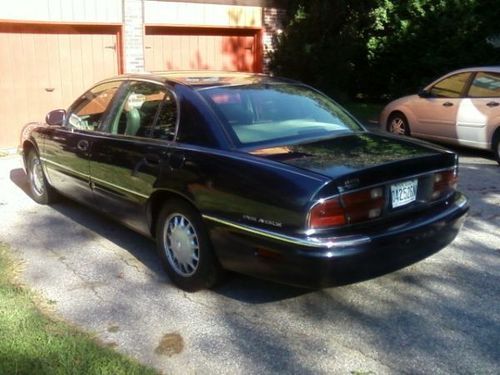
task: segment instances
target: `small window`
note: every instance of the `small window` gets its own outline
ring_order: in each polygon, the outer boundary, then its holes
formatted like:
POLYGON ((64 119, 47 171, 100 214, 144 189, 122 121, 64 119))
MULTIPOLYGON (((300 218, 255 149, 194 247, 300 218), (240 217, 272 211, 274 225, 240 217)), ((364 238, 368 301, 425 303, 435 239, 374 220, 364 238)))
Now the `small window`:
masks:
POLYGON ((470 73, 460 73, 444 79, 433 86, 431 90, 431 95, 435 97, 444 98, 461 98, 463 90, 470 76, 470 73))
POLYGON ((469 96, 479 98, 487 98, 500 97, 500 73, 483 72, 479 72, 472 83, 471 87, 469 91, 469 96))
POLYGON ((73 104, 68 113, 66 126, 74 129, 89 130, 93 131, 98 129, 103 121, 105 112, 121 84, 121 82, 116 81, 103 84, 95 87, 87 92, 78 100, 73 104))
POLYGON ((111 133, 132 136, 143 137, 150 136, 153 128, 158 110, 167 93, 166 88, 157 84, 146 82, 132 82, 128 88, 126 94, 118 107, 110 128, 111 133))
POLYGON ((204 118, 197 108, 195 104, 191 102, 189 98, 184 98, 181 104, 181 120, 179 126, 177 137, 178 142, 201 146, 210 147, 215 146, 215 141, 210 131, 210 129, 204 118))

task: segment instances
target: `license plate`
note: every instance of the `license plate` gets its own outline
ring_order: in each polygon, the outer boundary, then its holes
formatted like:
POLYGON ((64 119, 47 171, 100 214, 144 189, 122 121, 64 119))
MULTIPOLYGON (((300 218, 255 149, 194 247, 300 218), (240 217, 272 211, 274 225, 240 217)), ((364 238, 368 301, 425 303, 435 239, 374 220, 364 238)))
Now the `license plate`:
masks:
POLYGON ((392 207, 394 208, 402 206, 410 203, 416 200, 418 182, 417 178, 413 180, 407 181, 391 185, 392 207))

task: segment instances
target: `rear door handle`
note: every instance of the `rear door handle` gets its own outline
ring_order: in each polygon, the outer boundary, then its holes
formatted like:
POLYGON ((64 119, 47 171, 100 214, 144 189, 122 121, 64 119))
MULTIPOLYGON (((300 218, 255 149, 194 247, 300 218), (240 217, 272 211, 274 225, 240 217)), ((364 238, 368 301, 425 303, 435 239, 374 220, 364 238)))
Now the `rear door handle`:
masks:
POLYGON ((500 103, 493 101, 490 102, 486 104, 489 107, 496 107, 500 105, 500 103))
POLYGON ((449 107, 450 107, 454 105, 452 102, 446 102, 442 104, 444 105, 442 106, 449 107))
POLYGON ((78 150, 79 150, 84 152, 88 150, 89 146, 89 142, 86 140, 80 140, 79 142, 78 140, 77 146, 78 150))
POLYGON ((146 164, 151 165, 159 165, 161 160, 161 156, 157 154, 146 154, 144 157, 146 164))
POLYGON ((181 169, 184 165, 186 159, 183 153, 176 151, 178 152, 173 152, 170 156, 169 160, 169 164, 171 169, 181 169))

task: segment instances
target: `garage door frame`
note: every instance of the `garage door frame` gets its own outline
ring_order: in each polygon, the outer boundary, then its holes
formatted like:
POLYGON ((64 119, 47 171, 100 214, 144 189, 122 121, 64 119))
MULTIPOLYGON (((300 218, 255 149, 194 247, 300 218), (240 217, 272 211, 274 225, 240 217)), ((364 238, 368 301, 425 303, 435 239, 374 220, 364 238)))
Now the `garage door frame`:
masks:
POLYGON ((254 37, 254 49, 253 47, 254 56, 253 71, 257 73, 262 73, 263 69, 263 44, 262 46, 263 30, 261 27, 246 27, 216 26, 169 26, 153 24, 149 24, 145 26, 145 35, 189 35, 212 36, 241 36, 254 37))

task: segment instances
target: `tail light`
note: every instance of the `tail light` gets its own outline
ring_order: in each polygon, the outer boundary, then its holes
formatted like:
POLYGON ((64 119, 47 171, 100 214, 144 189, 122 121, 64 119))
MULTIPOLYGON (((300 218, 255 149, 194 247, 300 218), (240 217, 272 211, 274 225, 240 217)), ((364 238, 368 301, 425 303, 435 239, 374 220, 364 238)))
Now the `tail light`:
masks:
POLYGON ((323 200, 319 201, 310 211, 309 216, 309 228, 313 229, 331 227, 339 226, 345 224, 346 220, 344 210, 341 205, 339 198, 331 198, 333 199, 323 200))
POLYGON ((376 218, 381 216, 383 208, 385 204, 384 190, 381 186, 376 188, 368 189, 352 193, 345 194, 341 196, 326 200, 322 200, 312 208, 309 214, 309 228, 313 229, 317 229, 340 226, 346 224, 350 224, 357 223, 376 218))
POLYGON ((446 195, 450 192, 456 189, 458 181, 458 176, 456 167, 452 170, 449 170, 441 172, 435 173, 433 179, 433 186, 432 199, 436 200, 446 195))

